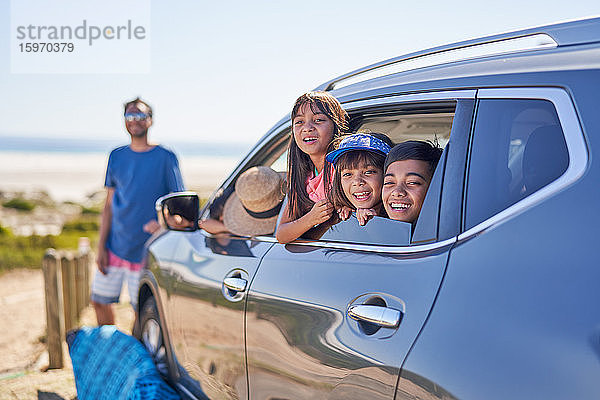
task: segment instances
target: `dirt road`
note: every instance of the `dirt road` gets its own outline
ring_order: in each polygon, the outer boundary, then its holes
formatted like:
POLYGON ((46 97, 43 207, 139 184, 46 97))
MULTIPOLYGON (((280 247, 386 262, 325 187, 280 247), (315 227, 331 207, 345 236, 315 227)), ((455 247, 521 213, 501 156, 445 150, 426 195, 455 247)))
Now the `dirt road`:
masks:
MULTIPOLYGON (((73 374, 66 344, 64 348, 65 360, 65 369, 41 372, 47 365, 47 354, 44 342, 46 324, 43 276, 41 270, 16 270, 0 275, 0 400, 44 399, 49 400, 72 399, 76 397, 73 374)), ((122 295, 122 302, 116 306, 116 323, 120 330, 129 333, 133 322, 133 314, 126 295, 122 295)), ((83 311, 80 325, 95 325, 95 314, 89 306, 83 311)))

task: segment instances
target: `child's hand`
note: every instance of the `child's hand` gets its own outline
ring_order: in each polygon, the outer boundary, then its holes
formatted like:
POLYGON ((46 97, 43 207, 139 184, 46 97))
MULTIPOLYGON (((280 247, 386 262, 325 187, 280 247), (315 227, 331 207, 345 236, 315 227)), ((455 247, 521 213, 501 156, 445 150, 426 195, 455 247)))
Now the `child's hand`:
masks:
POLYGON ((373 216, 377 216, 377 214, 374 209, 366 209, 359 208, 356 212, 356 217, 358 221, 361 226, 365 225, 373 216))
POLYGON ((312 226, 320 224, 328 220, 333 212, 333 205, 326 199, 319 201, 315 203, 311 210, 306 214, 312 226))
POLYGON ((352 211, 353 211, 350 207, 344 206, 341 207, 341 208, 337 210, 339 218, 343 221, 347 220, 350 216, 352 211))

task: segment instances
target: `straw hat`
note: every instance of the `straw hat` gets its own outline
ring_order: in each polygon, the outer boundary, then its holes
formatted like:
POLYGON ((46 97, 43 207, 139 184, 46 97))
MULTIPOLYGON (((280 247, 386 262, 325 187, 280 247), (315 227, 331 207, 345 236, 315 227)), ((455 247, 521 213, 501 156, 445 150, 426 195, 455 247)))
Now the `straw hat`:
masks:
POLYGON ((269 167, 257 166, 249 169, 239 176, 235 185, 235 192, 231 194, 224 207, 223 214, 223 222, 226 228, 232 233, 243 236, 253 236, 273 233, 284 196, 282 188, 283 181, 281 175, 269 167))

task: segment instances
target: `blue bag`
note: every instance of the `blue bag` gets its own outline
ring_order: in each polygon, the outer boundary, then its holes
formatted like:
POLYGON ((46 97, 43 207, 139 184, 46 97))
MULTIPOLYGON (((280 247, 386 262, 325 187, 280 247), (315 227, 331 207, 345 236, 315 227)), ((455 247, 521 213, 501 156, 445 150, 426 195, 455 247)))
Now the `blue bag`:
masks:
POLYGON ((163 381, 145 347, 136 339, 119 331, 112 325, 97 327, 83 327, 78 330, 70 332, 67 337, 74 373, 78 399, 83 400, 121 399, 125 400, 180 399, 174 390, 163 381))

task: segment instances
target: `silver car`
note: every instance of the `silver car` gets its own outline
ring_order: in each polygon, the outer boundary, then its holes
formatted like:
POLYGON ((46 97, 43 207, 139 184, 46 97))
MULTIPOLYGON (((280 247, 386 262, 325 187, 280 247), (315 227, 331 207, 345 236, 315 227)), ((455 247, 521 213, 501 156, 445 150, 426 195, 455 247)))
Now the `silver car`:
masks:
MULTIPOLYGON (((600 169, 594 162, 595 131, 600 131, 600 19, 595 18, 488 37, 398 57, 344 75, 318 87, 335 95, 350 115, 352 131, 366 128, 387 134, 396 142, 412 139, 437 141, 444 149, 414 231, 406 233, 396 221, 379 218, 360 228, 354 218, 330 228, 320 239, 301 239, 286 245, 277 243, 273 235, 252 236, 214 235, 195 228, 197 219, 206 216, 212 200, 198 212, 197 197, 188 193, 172 195, 161 201, 161 208, 178 198, 189 202, 190 228, 173 227, 149 242, 147 262, 139 292, 141 341, 151 350, 164 376, 185 398, 296 399, 504 399, 509 398, 600 399, 600 308, 600 264, 592 251, 599 237, 600 169)), ((261 164, 285 172, 286 152, 291 130, 290 115, 273 126, 220 187, 230 188, 242 171, 261 164)))

